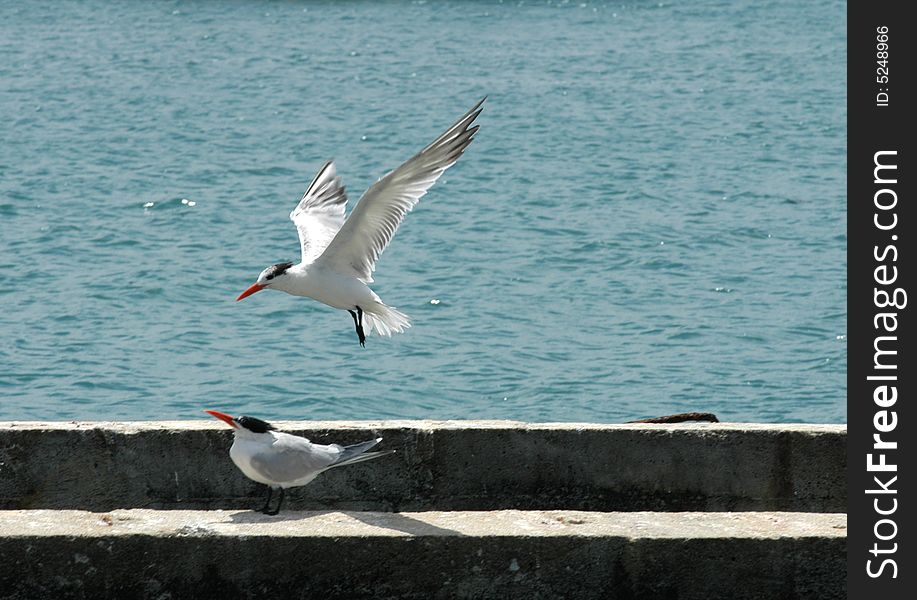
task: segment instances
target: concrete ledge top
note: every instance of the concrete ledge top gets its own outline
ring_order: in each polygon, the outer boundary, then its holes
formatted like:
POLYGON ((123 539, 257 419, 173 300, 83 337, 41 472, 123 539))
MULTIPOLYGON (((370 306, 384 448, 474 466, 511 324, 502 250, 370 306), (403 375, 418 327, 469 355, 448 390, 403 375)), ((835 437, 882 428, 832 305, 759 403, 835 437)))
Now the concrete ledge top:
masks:
POLYGON ((632 539, 711 539, 846 538, 847 516, 841 513, 755 512, 639 512, 523 511, 518 510, 391 513, 369 512, 293 511, 270 517, 253 511, 216 510, 209 511, 126 509, 101 513, 75 510, 0 510, 0 528, 4 538, 53 537, 107 538, 137 535, 159 537, 187 536, 208 537, 322 537, 345 538, 459 536, 482 537, 614 537, 632 539))
POLYGON ((184 598, 223 600, 230 598, 321 598, 329 600, 406 600, 464 598, 515 600, 542 598, 604 599, 608 598, 706 600, 712 598, 838 600, 846 598, 846 516, 842 513, 808 512, 605 512, 562 510, 429 511, 415 512, 286 511, 272 517, 251 511, 118 509, 107 512, 76 510, 0 510, 0 597, 11 600, 31 600, 37 598, 106 600, 184 598))
MULTIPOLYGON (((756 431, 830 433, 847 433, 847 424, 717 423, 703 423, 695 422, 671 424, 628 423, 622 424, 607 424, 566 422, 558 423, 536 423, 502 420, 388 420, 366 421, 296 421, 267 419, 280 430, 299 430, 303 429, 320 430, 363 430, 384 429, 447 430, 470 429, 554 431, 571 430, 583 430, 600 431, 606 430, 661 431, 756 431)), ((129 433, 147 430, 193 430, 228 429, 226 425, 213 419, 199 420, 155 421, 0 421, 0 429, 33 430, 58 430, 103 429, 129 433)))

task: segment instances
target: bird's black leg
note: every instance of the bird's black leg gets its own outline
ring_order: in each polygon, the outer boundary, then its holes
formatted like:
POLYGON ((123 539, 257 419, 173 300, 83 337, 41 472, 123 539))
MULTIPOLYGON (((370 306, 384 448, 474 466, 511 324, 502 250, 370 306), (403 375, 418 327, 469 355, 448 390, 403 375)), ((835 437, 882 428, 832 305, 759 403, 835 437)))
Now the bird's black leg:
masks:
POLYGON ((269 514, 268 512, 273 490, 271 486, 267 486, 268 488, 268 493, 267 498, 263 507, 259 511, 265 514, 269 514))
POLYGON ((358 306, 356 308, 359 314, 359 319, 356 313, 352 310, 348 309, 348 311, 351 315, 353 319, 355 326, 356 331, 358 335, 361 347, 365 347, 365 336, 362 325, 363 310, 358 306))
POLYGON ((363 316, 364 312, 361 307, 357 306, 357 310, 359 319, 358 328, 358 332, 360 339, 361 346, 365 347, 365 336, 362 324, 363 316))
POLYGON ((285 489, 281 487, 280 489, 279 500, 276 509, 272 511, 265 512, 265 514, 273 516, 278 514, 279 512, 285 496, 285 489))

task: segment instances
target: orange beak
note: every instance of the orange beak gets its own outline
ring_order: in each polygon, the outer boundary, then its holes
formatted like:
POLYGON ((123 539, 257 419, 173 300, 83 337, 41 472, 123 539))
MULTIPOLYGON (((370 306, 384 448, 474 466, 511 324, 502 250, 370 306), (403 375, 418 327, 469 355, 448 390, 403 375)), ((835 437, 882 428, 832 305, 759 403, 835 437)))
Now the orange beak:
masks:
POLYGON ((210 410, 203 411, 223 421, 229 425, 234 428, 238 428, 238 425, 236 425, 232 416, 218 411, 210 410))
POLYGON ((237 301, 239 301, 267 287, 259 284, 255 283, 248 288, 238 296, 237 301))

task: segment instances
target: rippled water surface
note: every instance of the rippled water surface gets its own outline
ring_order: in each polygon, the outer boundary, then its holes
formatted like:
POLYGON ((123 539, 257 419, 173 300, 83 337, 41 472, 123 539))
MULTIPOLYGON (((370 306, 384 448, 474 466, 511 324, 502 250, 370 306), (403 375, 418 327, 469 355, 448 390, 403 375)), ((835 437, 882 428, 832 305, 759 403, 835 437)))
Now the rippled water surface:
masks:
POLYGON ((713 411, 723 420, 846 422, 846 5, 842 2, 698 1, 683 2, 56 2, 0 3, 0 419, 122 419, 201 418, 204 406, 272 418, 480 418, 611 422, 692 410, 713 411), (237 304, 234 299, 268 264, 299 258, 296 231, 286 217, 323 161, 334 157, 354 202, 369 184, 418 150, 484 95, 489 95, 477 140, 408 218, 377 266, 375 291, 414 318, 415 327, 392 340, 373 337, 360 349, 349 316, 304 298, 266 291, 237 304))

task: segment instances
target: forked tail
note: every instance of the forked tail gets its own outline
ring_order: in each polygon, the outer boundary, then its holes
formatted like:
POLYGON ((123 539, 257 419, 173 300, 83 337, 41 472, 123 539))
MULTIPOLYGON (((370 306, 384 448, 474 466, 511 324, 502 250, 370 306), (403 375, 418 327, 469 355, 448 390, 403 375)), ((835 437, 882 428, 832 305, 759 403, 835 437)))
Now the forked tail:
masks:
POLYGON ((368 335, 374 330, 378 335, 389 337, 394 333, 401 333, 406 329, 411 327, 411 322, 408 316, 395 309, 384 304, 381 301, 370 307, 363 307, 364 312, 363 317, 363 326, 365 334, 368 335))
POLYGON ((368 460, 394 453, 395 449, 373 452, 366 452, 383 440, 377 437, 376 439, 348 446, 343 447, 343 451, 340 456, 330 467, 334 467, 351 464, 368 460))

